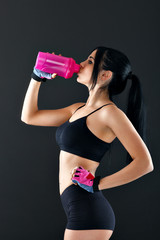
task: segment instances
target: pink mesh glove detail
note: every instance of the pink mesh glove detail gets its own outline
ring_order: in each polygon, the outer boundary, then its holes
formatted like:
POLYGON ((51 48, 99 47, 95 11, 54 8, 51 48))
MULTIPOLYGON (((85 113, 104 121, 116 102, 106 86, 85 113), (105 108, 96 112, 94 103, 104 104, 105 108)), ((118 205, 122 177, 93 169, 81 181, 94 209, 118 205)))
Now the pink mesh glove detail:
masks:
MULTIPOLYGON (((95 192, 94 189, 94 181, 93 181, 95 178, 92 174, 81 166, 77 168, 74 176, 72 179, 72 182, 76 183, 82 188, 92 193, 95 192)), ((97 189, 96 191, 98 191, 97 189)))

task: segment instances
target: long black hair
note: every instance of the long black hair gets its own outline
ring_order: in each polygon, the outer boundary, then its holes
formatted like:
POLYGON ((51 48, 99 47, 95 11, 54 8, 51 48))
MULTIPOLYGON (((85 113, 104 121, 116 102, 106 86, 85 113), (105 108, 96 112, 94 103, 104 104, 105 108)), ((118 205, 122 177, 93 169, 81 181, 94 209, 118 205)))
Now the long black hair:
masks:
MULTIPOLYGON (((134 74, 133 74, 130 62, 126 55, 119 51, 112 48, 108 48, 103 46, 95 47, 91 52, 97 50, 95 58, 95 62, 91 78, 91 82, 92 84, 90 90, 94 88, 97 82, 98 75, 101 70, 109 70, 113 72, 111 81, 106 83, 100 87, 99 91, 104 91, 108 92, 110 100, 113 101, 113 96, 121 93, 125 89, 127 82, 127 80, 131 80, 131 85, 128 96, 128 101, 126 113, 127 116, 145 143, 146 139, 146 107, 144 103, 143 93, 142 92, 142 87, 139 78, 134 74)), ((128 164, 133 160, 127 151, 126 165, 128 164)))

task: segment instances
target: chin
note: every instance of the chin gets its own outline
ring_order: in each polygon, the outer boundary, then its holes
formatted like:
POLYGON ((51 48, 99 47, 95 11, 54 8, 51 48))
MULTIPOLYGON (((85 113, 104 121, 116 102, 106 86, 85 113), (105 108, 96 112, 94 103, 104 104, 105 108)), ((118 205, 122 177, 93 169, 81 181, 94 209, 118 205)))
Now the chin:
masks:
POLYGON ((81 84, 82 84, 84 83, 80 81, 78 77, 77 80, 77 82, 81 84))
POLYGON ((87 85, 84 81, 80 81, 78 77, 77 78, 77 82, 85 86, 87 86, 87 85))

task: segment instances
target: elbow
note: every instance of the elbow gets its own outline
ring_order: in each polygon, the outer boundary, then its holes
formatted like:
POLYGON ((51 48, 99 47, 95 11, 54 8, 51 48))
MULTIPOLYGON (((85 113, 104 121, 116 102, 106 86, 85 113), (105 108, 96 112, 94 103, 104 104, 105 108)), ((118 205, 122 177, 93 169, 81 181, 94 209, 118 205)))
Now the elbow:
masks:
POLYGON ((28 124, 26 121, 21 119, 21 121, 25 123, 26 124, 28 124))
POLYGON ((147 165, 146 169, 147 173, 152 172, 154 170, 154 166, 152 161, 151 159, 147 165))
POLYGON ((149 172, 152 172, 154 169, 153 163, 152 165, 150 165, 148 169, 149 169, 149 172))
POLYGON ((151 158, 138 158, 137 160, 138 168, 141 172, 142 174, 146 174, 153 171, 154 170, 154 166, 151 158))
POLYGON ((146 172, 147 173, 152 172, 154 169, 154 167, 151 155, 147 156, 143 156, 140 161, 141 161, 142 165, 143 165, 146 172))
POLYGON ((26 118, 23 113, 23 112, 22 110, 21 117, 21 121, 25 123, 26 123, 26 118))
POLYGON ((28 125, 34 125, 35 126, 32 122, 31 120, 25 118, 21 118, 21 121, 28 125))
POLYGON ((21 121, 27 124, 29 124, 27 119, 21 116, 21 121))

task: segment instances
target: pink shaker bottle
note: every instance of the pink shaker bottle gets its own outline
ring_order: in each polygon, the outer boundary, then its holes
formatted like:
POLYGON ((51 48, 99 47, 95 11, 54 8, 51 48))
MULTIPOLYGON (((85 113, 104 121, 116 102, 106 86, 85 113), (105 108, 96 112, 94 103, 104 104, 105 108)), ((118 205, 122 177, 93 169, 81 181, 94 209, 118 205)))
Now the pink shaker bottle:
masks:
POLYGON ((78 64, 76 64, 75 60, 72 58, 71 58, 60 56, 53 54, 41 52, 39 52, 36 61, 35 68, 36 68, 44 72, 51 73, 51 74, 56 73, 58 75, 67 79, 67 78, 71 78, 74 72, 78 73, 80 70, 80 65, 78 64))

